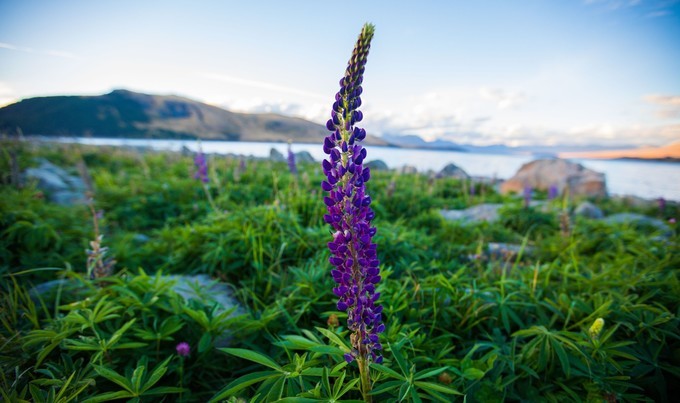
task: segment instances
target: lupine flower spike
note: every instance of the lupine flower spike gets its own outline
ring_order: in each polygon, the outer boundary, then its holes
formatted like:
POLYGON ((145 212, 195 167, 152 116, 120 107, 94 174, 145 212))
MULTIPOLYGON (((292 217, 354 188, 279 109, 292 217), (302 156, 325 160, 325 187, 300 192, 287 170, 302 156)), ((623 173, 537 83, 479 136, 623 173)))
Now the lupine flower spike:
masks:
POLYGON ((377 230, 370 225, 375 215, 370 207, 371 199, 366 191, 366 183, 370 178, 370 168, 362 166, 368 152, 359 144, 366 136, 365 130, 354 125, 364 118, 360 110, 363 76, 374 28, 373 24, 366 24, 361 31, 343 77, 340 81, 340 89, 335 98, 327 128, 332 133, 324 139, 323 151, 330 156, 321 164, 326 178, 320 186, 329 194, 324 199, 328 212, 323 218, 333 229, 333 240, 327 244, 331 253, 330 262, 335 268, 330 272, 337 285, 333 291, 338 298, 337 309, 346 312, 352 350, 344 356, 348 363, 356 360, 361 374, 362 392, 366 401, 371 401, 370 391, 369 364, 382 362, 379 334, 386 330, 382 320, 382 307, 377 303, 380 293, 376 293, 376 286, 381 280, 376 250, 377 246, 371 241, 377 230))
POLYGON ((209 183, 207 161, 202 151, 199 146, 199 150, 196 154, 194 158, 194 163, 196 167, 196 171, 194 175, 194 178, 199 180, 204 183, 209 183))
POLYGON ((296 164, 295 155, 292 150, 291 146, 291 142, 289 140, 288 147, 288 153, 287 160, 289 168, 290 173, 294 175, 297 175, 297 168, 296 164))

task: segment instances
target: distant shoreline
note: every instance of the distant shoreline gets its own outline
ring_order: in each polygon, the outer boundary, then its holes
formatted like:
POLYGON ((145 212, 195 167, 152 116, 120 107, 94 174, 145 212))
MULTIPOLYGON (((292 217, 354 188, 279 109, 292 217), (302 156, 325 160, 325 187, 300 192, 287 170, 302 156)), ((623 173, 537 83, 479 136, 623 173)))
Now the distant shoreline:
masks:
MULTIPOLYGON (((381 147, 408 150, 417 150, 441 152, 454 152, 478 154, 506 156, 529 156, 535 159, 542 159, 559 158, 571 160, 608 161, 655 162, 676 164, 680 163, 680 158, 672 157, 654 158, 632 157, 622 157, 614 158, 590 156, 584 155, 579 157, 578 153, 565 153, 565 155, 556 154, 552 155, 544 153, 534 153, 526 151, 517 151, 501 152, 474 150, 470 150, 462 148, 448 147, 439 148, 431 147, 405 146, 390 143, 385 145, 372 145, 372 147, 381 147)), ((198 141, 206 143, 212 142, 257 143, 270 143, 285 144, 288 142, 280 139, 268 140, 252 140, 244 141, 240 140, 208 139, 199 139, 189 136, 182 136, 166 138, 155 137, 131 136, 122 137, 102 136, 71 136, 49 135, 25 135, 21 136, 11 135, 4 135, 5 138, 23 140, 52 141, 62 139, 78 140, 80 139, 103 140, 122 140, 175 141, 198 141)), ((296 144, 307 144, 312 145, 317 143, 293 143, 296 144)))

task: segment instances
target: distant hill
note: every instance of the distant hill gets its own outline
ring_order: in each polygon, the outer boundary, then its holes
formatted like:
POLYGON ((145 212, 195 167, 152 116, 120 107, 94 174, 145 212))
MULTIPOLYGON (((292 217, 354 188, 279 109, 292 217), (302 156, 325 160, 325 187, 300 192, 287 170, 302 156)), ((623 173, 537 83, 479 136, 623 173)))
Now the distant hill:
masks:
MULTIPOLYGON (((115 90, 108 94, 97 96, 56 96, 31 98, 0 108, 0 133, 9 134, 86 137, 114 137, 180 139, 192 139, 242 141, 263 141, 284 142, 290 140, 299 143, 320 143, 328 131, 324 126, 301 119, 268 113, 262 114, 236 113, 186 98, 170 95, 152 95, 123 90, 115 90)), ((366 140, 367 144, 386 145, 385 141, 370 135, 366 140)))
POLYGON ((428 149, 452 151, 467 151, 465 148, 455 143, 449 141, 438 139, 429 142, 416 135, 403 135, 383 134, 382 139, 394 146, 407 148, 428 149))

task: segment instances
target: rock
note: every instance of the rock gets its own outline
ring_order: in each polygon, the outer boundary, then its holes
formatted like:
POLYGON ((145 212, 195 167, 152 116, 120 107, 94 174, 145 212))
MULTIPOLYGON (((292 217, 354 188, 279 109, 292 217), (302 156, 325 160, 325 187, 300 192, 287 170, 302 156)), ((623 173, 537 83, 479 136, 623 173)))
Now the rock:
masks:
POLYGON ((465 179, 469 179, 470 177, 464 170, 452 163, 450 163, 443 168, 437 175, 438 178, 448 177, 452 178, 465 179))
POLYGON ((578 205, 574 211, 574 215, 592 219, 600 219, 604 217, 603 211, 593 204, 589 202, 583 202, 578 205))
POLYGON ((138 243, 143 244, 143 243, 147 243, 150 239, 147 235, 141 234, 136 234, 133 236, 133 240, 138 243))
POLYGON ((498 220, 499 216, 499 210, 504 204, 479 204, 463 210, 441 210, 440 212, 445 219, 454 221, 473 222, 482 222, 480 221, 494 222, 498 220))
POLYGON ((649 228, 662 233, 663 237, 668 237, 672 236, 672 229, 665 223, 661 220, 636 213, 619 213, 605 217, 603 221, 610 224, 627 224, 639 229, 649 228))
POLYGON ((570 194, 575 196, 602 197, 607 195, 605 175, 601 173, 588 169, 579 164, 561 159, 543 159, 524 164, 514 176, 501 184, 500 189, 501 193, 506 194, 512 192, 521 193, 526 186, 546 191, 552 186, 556 187, 560 194, 568 190, 570 194))
POLYGON ((517 244, 497 243, 488 243, 488 254, 490 258, 500 260, 515 259, 520 252, 524 255, 529 255, 534 252, 534 248, 529 246, 525 246, 523 250, 521 245, 517 244))
POLYGON ((37 181, 37 187, 46 194, 49 200, 55 203, 63 205, 70 205, 83 203, 87 202, 85 194, 86 186, 80 177, 68 174, 65 170, 53 164, 46 160, 41 159, 39 168, 30 168, 26 170, 25 175, 27 179, 37 181))
POLYGON ((314 163, 315 161, 311 154, 307 151, 302 151, 295 153, 296 162, 314 163))
MULTIPOLYGON (((161 277, 162 280, 173 281, 171 289, 179 295, 186 301, 194 300, 210 308, 214 307, 213 315, 218 315, 226 311, 232 310, 230 316, 237 316, 247 313, 232 296, 232 290, 228 284, 211 279, 206 275, 170 275, 161 277)), ((60 279, 38 284, 29 291, 29 295, 36 301, 49 301, 54 300, 55 293, 61 288, 62 291, 75 292, 74 288, 83 284, 70 279, 60 279)), ((215 339, 216 347, 222 347, 228 345, 231 335, 226 331, 215 339)))
POLYGON ((416 167, 414 166, 409 165, 405 165, 401 167, 399 172, 402 174, 415 174, 418 172, 416 167))
POLYGON ((387 165, 384 161, 380 160, 371 160, 373 161, 369 161, 364 164, 366 167, 370 168, 371 171, 375 170, 380 171, 385 171, 389 170, 388 166, 387 165))
POLYGON ((287 158, 280 152, 274 148, 271 148, 270 153, 270 160, 274 161, 275 162, 287 162, 287 158))

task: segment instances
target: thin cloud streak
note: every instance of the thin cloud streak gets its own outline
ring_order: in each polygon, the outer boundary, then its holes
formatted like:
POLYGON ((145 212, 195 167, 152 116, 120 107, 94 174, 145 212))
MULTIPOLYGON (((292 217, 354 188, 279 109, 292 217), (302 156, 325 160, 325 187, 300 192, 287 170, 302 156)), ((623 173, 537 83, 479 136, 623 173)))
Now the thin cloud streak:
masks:
POLYGON ((227 75, 212 73, 200 73, 200 76, 208 79, 245 86, 253 87, 263 89, 292 94, 300 95, 317 99, 324 100, 328 97, 319 94, 302 90, 295 88, 283 86, 268 82, 252 80, 227 75))
POLYGON ((82 58, 70 52, 65 51, 48 49, 49 50, 43 50, 9 44, 9 43, 0 42, 0 48, 10 50, 22 52, 26 53, 37 54, 48 56, 70 59, 75 60, 82 60, 82 58))

